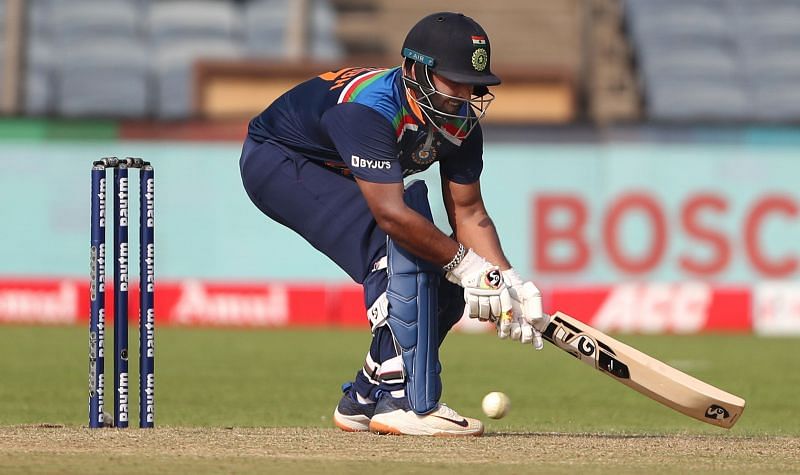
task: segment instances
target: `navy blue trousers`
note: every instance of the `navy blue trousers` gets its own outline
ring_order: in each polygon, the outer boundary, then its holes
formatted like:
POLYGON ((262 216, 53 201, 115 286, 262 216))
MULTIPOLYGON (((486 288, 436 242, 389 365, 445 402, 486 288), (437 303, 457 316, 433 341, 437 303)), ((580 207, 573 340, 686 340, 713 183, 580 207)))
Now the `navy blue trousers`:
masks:
MULTIPOLYGON (((388 278, 385 270, 372 271, 374 263, 386 255, 386 234, 377 225, 356 182, 300 154, 270 142, 259 143, 249 138, 244 143, 240 164, 241 175, 244 187, 251 201, 268 217, 294 231, 343 269, 353 280, 363 285, 365 304, 368 309, 387 288, 388 278)), ((463 290, 442 277, 439 290, 440 345, 448 332, 461 316, 464 307, 463 290)), ((398 355, 388 325, 374 330, 369 355, 374 362, 379 364, 398 355)), ((356 375, 355 388, 363 397, 374 398, 377 390, 392 391, 402 388, 403 385, 371 382, 360 369, 356 375)))

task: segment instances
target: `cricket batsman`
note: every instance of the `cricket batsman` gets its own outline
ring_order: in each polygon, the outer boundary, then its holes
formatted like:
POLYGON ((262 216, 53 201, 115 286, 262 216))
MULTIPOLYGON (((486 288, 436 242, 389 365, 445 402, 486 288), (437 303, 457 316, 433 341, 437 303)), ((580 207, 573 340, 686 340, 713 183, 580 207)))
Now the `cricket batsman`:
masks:
POLYGON ((530 282, 524 282, 503 253, 495 227, 485 207, 481 193, 483 137, 480 122, 494 97, 488 88, 502 82, 491 71, 491 50, 488 35, 476 21, 460 13, 442 12, 428 15, 411 28, 402 46, 402 64, 394 68, 348 68, 319 75, 290 89, 250 122, 240 161, 242 182, 251 201, 268 217, 290 228, 333 261, 362 286, 373 339, 361 368, 353 381, 343 385, 344 392, 334 412, 334 424, 346 431, 369 431, 388 434, 478 436, 485 430, 479 420, 463 416, 440 401, 442 389, 439 348, 451 327, 464 315, 497 323, 498 336, 528 343, 542 341, 532 324, 542 318, 540 291, 530 282), (438 161, 443 199, 453 233, 449 236, 434 225, 424 182, 416 180, 404 187, 404 177, 426 170, 438 161))

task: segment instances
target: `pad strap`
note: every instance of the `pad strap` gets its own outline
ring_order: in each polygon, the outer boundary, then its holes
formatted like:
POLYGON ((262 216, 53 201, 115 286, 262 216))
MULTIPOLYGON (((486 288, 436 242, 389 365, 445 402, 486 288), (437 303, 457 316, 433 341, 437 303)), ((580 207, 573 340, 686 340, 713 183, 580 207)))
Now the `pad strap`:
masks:
POLYGON ((371 330, 374 333, 376 329, 386 324, 388 316, 388 301, 385 291, 377 298, 373 304, 367 311, 367 316, 370 324, 371 330))

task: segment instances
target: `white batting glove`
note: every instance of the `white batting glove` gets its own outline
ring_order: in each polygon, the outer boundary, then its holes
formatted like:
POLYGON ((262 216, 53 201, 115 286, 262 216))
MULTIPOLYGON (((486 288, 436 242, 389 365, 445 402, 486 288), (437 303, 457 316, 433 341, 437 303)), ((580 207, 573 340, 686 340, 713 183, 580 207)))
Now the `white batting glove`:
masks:
POLYGON ((524 282, 519 274, 514 268, 501 272, 508 288, 512 303, 513 316, 505 321, 501 319, 498 323, 498 335, 501 339, 508 338, 520 341, 524 344, 533 342, 534 348, 538 350, 543 349, 543 343, 541 333, 534 325, 540 324, 544 319, 542 311, 541 293, 532 282, 524 282))
POLYGON ((470 249, 459 264, 445 275, 448 280, 459 285, 464 288, 464 296, 466 304, 465 312, 468 312, 469 317, 485 321, 496 321, 501 318, 510 318, 512 310, 511 298, 499 267, 493 265, 470 249))

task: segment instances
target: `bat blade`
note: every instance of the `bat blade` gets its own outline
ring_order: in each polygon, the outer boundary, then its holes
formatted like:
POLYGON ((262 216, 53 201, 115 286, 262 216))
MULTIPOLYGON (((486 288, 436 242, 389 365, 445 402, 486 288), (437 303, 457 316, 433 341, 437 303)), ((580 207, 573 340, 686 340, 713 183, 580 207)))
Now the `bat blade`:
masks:
POLYGON ((629 346, 580 321, 560 312, 547 317, 547 325, 540 328, 543 338, 559 348, 634 390, 681 413, 706 423, 729 429, 737 422, 745 407, 745 400, 699 380, 629 346))

